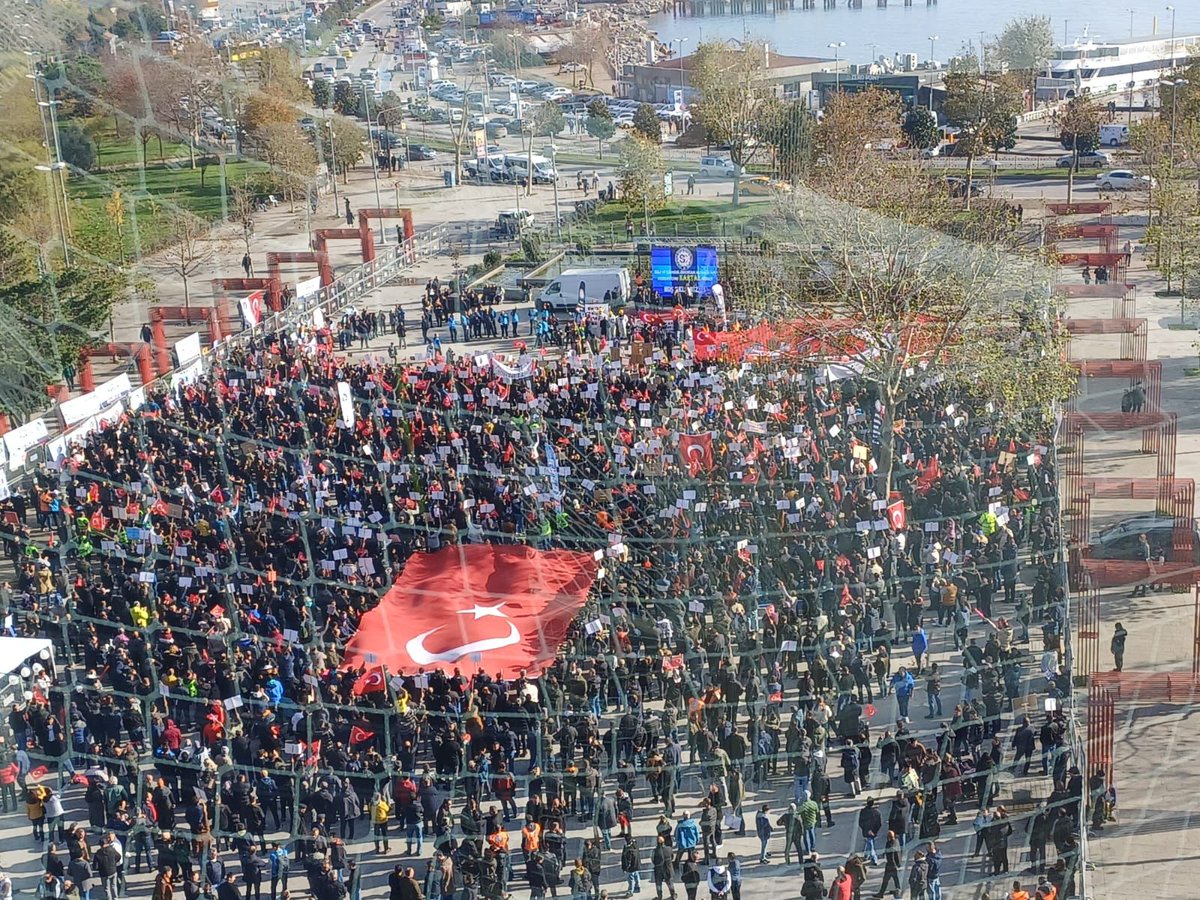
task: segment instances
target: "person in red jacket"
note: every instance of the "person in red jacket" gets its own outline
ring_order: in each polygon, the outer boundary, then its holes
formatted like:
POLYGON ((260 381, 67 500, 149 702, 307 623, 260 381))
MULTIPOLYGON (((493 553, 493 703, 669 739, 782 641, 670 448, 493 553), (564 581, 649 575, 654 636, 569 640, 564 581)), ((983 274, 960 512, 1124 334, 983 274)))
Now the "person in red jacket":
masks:
POLYGON ((11 810, 15 812, 18 808, 18 801, 16 791, 16 783, 19 772, 19 764, 14 760, 6 766, 0 767, 0 802, 2 802, 2 810, 5 814, 11 810))
POLYGON ((829 889, 828 897, 832 900, 852 900, 853 896, 853 881, 846 871, 844 866, 838 866, 836 875, 829 889))
POLYGON ((515 801, 516 783, 508 769, 506 763, 501 763, 491 783, 493 794, 501 802, 504 821, 509 821, 516 817, 517 809, 515 801))

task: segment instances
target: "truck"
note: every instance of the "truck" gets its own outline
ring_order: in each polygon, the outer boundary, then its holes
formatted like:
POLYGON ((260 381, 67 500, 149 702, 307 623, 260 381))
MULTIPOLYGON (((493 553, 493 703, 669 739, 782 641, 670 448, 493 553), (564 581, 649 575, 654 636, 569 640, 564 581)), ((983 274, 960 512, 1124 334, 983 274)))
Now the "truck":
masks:
POLYGON ((549 282, 538 295, 538 309, 548 309, 554 316, 569 317, 583 304, 603 302, 614 308, 626 305, 632 296, 629 272, 623 267, 602 268, 579 268, 566 270, 549 282))
POLYGON ((1121 145, 1127 144, 1129 140, 1129 128, 1127 124, 1102 124, 1099 129, 1100 135, 1100 143, 1105 146, 1115 147, 1121 145))

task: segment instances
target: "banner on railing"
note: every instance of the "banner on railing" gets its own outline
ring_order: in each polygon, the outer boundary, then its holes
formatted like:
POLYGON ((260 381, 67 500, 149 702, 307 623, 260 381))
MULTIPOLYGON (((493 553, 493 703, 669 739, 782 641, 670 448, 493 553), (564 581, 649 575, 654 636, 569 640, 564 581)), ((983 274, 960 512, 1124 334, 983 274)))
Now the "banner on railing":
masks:
POLYGON ((99 414, 106 408, 119 401, 132 391, 132 384, 127 374, 122 374, 97 386, 95 390, 63 402, 58 405, 58 411, 63 428, 71 428, 91 417, 99 414))
POLYGON ((3 438, 3 442, 8 455, 8 464, 10 469, 17 469, 24 465, 28 451, 48 438, 48 430, 44 419, 38 418, 5 434, 3 438))
POLYGON ((200 358, 202 352, 200 335, 197 331, 175 343, 176 361, 178 367, 185 367, 194 361, 200 358))
POLYGON ((296 301, 303 301, 315 295, 319 292, 321 285, 321 280, 319 276, 314 277, 297 282, 295 290, 295 297, 296 301))

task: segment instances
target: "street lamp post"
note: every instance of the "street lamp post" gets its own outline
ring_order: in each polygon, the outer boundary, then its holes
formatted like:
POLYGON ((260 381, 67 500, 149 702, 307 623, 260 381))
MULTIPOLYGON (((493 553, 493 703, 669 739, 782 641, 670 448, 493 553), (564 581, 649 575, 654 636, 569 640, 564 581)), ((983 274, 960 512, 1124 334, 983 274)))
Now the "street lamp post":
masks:
POLYGON ((680 86, 680 102, 679 106, 680 120, 679 125, 681 134, 683 132, 684 88, 685 73, 683 59, 683 44, 688 40, 684 37, 671 41, 679 44, 678 56, 679 62, 680 86))
POLYGON ((326 125, 330 147, 330 158, 333 171, 332 173, 333 197, 335 205, 335 216, 341 217, 341 210, 337 187, 337 165, 336 160, 332 118, 326 118, 326 125))
POLYGON ((1175 69, 1175 31, 1176 9, 1174 5, 1168 5, 1165 9, 1171 13, 1171 31, 1170 42, 1171 68, 1175 69))
POLYGON ((376 202, 377 209, 382 207, 378 175, 378 168, 374 141, 371 136, 371 132, 372 124, 369 103, 370 90, 365 83, 363 89, 364 110, 368 127, 368 133, 376 202))
POLYGON ((939 40, 939 35, 934 35, 929 37, 930 47, 930 57, 929 62, 930 70, 929 93, 929 100, 928 107, 930 112, 933 112, 934 73, 936 69, 936 65, 934 60, 935 42, 939 40))
MULTIPOLYGON (((551 166, 553 173, 553 185, 554 219, 558 242, 562 242, 561 215, 559 205, 557 159, 556 161, 557 149, 556 144, 551 143, 549 147, 551 166)), ((532 173, 530 175, 532 179, 532 173)))
POLYGON ((1171 109, 1170 143, 1172 159, 1174 159, 1177 120, 1176 114, 1177 110, 1177 96, 1179 88, 1189 84, 1189 80, 1180 78, 1163 82, 1171 87, 1172 100, 1171 109))
MULTIPOLYGON (((60 209, 57 195, 57 190, 53 182, 53 172, 65 168, 65 163, 57 162, 50 165, 39 164, 34 166, 35 170, 45 173, 50 181, 50 186, 56 212, 60 209)), ((59 232, 63 252, 64 264, 69 266, 70 260, 67 232, 63 214, 57 215, 59 232)))
POLYGON ((835 51, 835 93, 840 92, 840 49, 846 46, 846 41, 830 42, 827 46, 835 51))

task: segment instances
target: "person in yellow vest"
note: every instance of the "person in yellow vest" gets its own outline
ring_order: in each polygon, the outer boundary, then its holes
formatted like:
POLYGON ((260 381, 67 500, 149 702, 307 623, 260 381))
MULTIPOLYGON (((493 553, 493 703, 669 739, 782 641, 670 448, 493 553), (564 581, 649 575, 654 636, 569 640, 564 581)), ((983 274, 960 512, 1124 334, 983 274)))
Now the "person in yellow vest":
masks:
POLYGON ((382 839, 384 853, 389 852, 390 846, 388 836, 388 825, 392 809, 392 805, 389 799, 383 793, 377 793, 373 796, 370 807, 371 819, 373 826, 376 853, 380 852, 380 843, 382 839))

